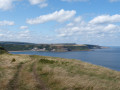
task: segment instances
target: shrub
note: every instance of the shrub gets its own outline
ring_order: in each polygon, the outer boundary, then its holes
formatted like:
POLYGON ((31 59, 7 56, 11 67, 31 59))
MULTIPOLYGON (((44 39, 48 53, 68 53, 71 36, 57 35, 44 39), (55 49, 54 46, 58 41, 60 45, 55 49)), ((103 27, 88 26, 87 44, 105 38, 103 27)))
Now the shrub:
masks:
POLYGON ((12 63, 16 61, 16 59, 14 57, 11 62, 12 63))
POLYGON ((48 64, 46 63, 51 64, 55 63, 55 61, 46 59, 40 59, 39 62, 44 64, 48 64))

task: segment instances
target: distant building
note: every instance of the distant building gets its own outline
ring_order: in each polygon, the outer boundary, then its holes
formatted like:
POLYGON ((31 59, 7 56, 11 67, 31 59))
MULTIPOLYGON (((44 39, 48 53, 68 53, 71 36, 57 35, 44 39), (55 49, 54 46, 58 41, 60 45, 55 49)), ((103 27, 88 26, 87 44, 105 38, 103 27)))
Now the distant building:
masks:
POLYGON ((57 50, 55 49, 50 50, 54 52, 57 50))
POLYGON ((31 50, 34 51, 46 51, 46 48, 40 49, 36 47, 35 47, 31 50))

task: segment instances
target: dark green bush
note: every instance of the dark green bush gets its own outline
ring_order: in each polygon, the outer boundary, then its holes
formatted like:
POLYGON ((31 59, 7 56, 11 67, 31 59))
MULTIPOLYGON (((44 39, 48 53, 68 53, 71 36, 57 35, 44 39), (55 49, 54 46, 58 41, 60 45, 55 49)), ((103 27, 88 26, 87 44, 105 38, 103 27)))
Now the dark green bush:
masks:
POLYGON ((51 64, 55 63, 55 61, 46 59, 40 59, 39 62, 44 64, 48 64, 46 63, 51 64))
POLYGON ((4 48, 0 47, 0 54, 8 53, 4 48))
POLYGON ((14 57, 11 62, 12 63, 16 61, 16 59, 14 57))

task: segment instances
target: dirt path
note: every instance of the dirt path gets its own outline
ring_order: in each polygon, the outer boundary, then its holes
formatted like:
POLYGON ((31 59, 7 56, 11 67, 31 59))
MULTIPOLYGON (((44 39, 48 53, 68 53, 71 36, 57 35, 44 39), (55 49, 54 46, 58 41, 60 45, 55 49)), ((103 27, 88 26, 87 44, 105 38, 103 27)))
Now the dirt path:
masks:
MULTIPOLYGON (((36 83, 35 88, 36 86, 37 90, 48 90, 48 89, 45 84, 44 82, 37 73, 37 72, 36 68, 37 69, 36 65, 36 61, 32 61, 32 60, 29 62, 27 62, 23 64, 24 63, 20 63, 17 67, 17 70, 15 74, 11 80, 9 82, 6 88, 6 90, 17 90, 21 89, 19 88, 21 85, 19 81, 23 79, 22 78, 21 76, 23 72, 24 69, 25 71, 25 67, 28 67, 30 63, 34 63, 33 64, 32 68, 31 66, 32 72, 33 73, 31 78, 33 78, 36 83)), ((29 89, 24 89, 27 90, 29 89)))
POLYGON ((19 87, 18 82, 19 74, 20 74, 23 64, 24 63, 20 63, 17 67, 17 70, 11 81, 9 82, 6 88, 6 90, 17 90, 18 85, 19 87))
POLYGON ((36 67, 36 62, 34 62, 33 69, 32 67, 33 71, 32 69, 34 77, 37 83, 37 88, 39 88, 39 90, 49 90, 42 79, 41 80, 40 75, 39 77, 36 71, 37 70, 36 67))

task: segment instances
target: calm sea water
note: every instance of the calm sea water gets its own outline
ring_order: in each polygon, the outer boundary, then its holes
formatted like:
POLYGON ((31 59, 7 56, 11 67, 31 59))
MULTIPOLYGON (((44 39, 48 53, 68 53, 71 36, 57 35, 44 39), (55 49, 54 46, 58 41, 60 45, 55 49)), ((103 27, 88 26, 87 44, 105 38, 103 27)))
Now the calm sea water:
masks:
POLYGON ((48 56, 59 57, 73 59, 81 60, 87 62, 98 65, 102 66, 115 70, 120 71, 120 47, 111 47, 107 49, 99 49, 92 51, 83 51, 67 52, 44 52, 34 51, 18 52, 11 52, 9 53, 16 54, 22 54, 37 55, 48 56))

